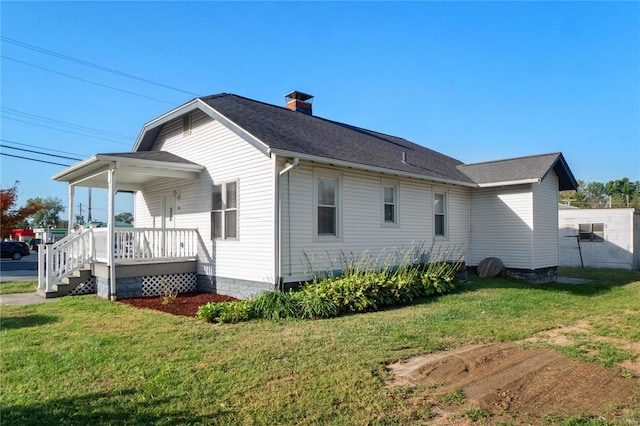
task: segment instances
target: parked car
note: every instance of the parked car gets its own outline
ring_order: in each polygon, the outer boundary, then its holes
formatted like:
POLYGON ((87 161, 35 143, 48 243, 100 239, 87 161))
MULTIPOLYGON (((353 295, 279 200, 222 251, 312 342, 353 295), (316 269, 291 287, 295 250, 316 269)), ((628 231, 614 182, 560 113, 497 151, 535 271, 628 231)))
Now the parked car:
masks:
POLYGON ((1 241, 1 257, 10 257, 15 260, 20 260, 24 256, 30 255, 29 247, 25 243, 16 241, 1 241))

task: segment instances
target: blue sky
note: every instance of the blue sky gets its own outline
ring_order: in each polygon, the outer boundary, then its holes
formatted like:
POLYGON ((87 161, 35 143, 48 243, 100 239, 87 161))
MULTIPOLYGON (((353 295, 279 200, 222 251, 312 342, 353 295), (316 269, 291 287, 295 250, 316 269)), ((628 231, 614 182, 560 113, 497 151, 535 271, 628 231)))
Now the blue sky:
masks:
MULTIPOLYGON (((96 153, 129 152, 143 124, 198 95, 228 92, 283 106, 283 95, 293 89, 313 94, 315 115, 402 137, 469 163, 558 151, 563 152, 577 180, 604 181, 626 177, 640 181, 640 3, 636 2, 353 2, 305 3, 289 2, 1 2, 1 46, 2 153, 70 164, 74 161, 12 150, 8 146, 85 159, 96 153), (183 90, 171 90, 39 52, 17 42, 85 61, 183 90), (98 134, 69 124, 102 131, 98 134)), ((64 167, 1 156, 1 186, 6 189, 19 179, 20 203, 37 196, 57 196, 67 203, 67 186, 49 179, 64 167)), ((106 206, 99 194, 94 197, 94 218, 106 217, 106 206)), ((117 211, 132 210, 127 196, 119 198, 117 211)), ((87 204, 85 190, 80 189, 75 202, 87 204)))

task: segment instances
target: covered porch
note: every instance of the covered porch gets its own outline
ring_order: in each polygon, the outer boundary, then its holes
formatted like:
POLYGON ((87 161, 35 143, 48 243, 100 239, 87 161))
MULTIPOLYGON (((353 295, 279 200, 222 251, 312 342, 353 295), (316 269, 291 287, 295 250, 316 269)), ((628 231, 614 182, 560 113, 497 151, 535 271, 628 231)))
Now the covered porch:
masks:
MULTIPOLYGON (((195 271, 200 237, 196 229, 180 229, 172 227, 173 221, 164 221, 161 228, 119 228, 115 225, 115 194, 120 191, 132 192, 143 191, 147 183, 160 179, 169 179, 177 184, 187 181, 199 180, 204 167, 167 152, 147 152, 99 154, 70 167, 52 177, 55 181, 69 183, 69 235, 55 244, 40 245, 39 253, 39 278, 38 293, 46 297, 57 297, 73 291, 79 285, 93 280, 99 296, 113 300, 124 295, 121 283, 127 279, 139 280, 144 277, 162 277, 155 280, 166 280, 166 270, 178 270, 195 275, 195 271), (101 188, 107 189, 107 228, 75 226, 74 197, 76 187, 101 188)), ((129 298, 131 293, 129 287, 125 292, 129 298)), ((170 210, 169 215, 176 214, 170 210)))

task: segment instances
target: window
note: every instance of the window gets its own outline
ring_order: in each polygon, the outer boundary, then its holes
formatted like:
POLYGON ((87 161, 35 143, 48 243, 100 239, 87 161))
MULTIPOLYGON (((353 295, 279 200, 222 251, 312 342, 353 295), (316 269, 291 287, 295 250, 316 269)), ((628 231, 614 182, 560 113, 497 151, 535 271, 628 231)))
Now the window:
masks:
POLYGON ((341 230, 340 222, 341 218, 341 174, 331 170, 320 170, 318 169, 314 171, 314 199, 315 209, 314 213, 315 227, 315 233, 316 237, 339 237, 341 230))
POLYGON ((318 227, 317 229, 318 235, 337 235, 337 199, 336 195, 337 185, 337 179, 333 178, 328 178, 320 177, 317 179, 318 187, 318 206, 317 217, 318 227))
POLYGON ((213 185, 212 194, 212 239, 229 239, 238 237, 238 200, 237 181, 232 181, 217 185, 213 185))
POLYGON ((398 188, 397 183, 390 181, 383 181, 382 188, 382 215, 383 225, 398 224, 398 188))
POLYGON ((446 193, 434 193, 434 232, 435 236, 446 237, 446 229, 447 225, 446 220, 446 193))
POLYGON ((587 241, 600 242, 604 241, 604 223, 591 223, 587 224, 579 224, 579 237, 580 241, 587 241))
POLYGON ((183 116, 183 121, 182 125, 183 129, 183 135, 189 135, 191 132, 191 114, 189 113, 183 116))

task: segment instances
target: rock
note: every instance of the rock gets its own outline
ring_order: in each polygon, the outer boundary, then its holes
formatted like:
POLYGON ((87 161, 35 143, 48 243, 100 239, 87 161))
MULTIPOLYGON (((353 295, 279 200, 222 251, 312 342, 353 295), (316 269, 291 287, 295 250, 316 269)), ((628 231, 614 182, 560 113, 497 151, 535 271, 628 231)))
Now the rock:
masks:
POLYGON ((501 274, 504 270, 504 265, 502 261, 498 258, 494 257, 484 258, 477 266, 477 271, 479 276, 485 278, 490 278, 495 277, 501 274))

